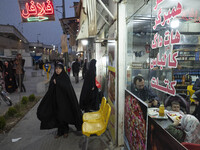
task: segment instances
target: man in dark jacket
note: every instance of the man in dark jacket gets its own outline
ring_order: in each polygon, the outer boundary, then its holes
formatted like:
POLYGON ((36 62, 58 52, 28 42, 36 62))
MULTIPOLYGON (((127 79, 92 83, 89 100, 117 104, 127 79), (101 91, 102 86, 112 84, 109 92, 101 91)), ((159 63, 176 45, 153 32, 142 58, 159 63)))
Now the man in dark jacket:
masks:
POLYGON ((72 70, 75 77, 75 82, 78 83, 79 81, 79 76, 80 66, 80 62, 79 64, 78 59, 76 59, 76 60, 72 65, 72 70))
POLYGON ((83 80, 85 77, 86 72, 88 69, 88 62, 86 58, 85 61, 83 65, 82 76, 83 80))
POLYGON ((148 104, 148 107, 157 107, 159 104, 157 95, 153 93, 153 91, 145 86, 144 81, 145 81, 143 77, 141 76, 136 76, 133 81, 132 93, 142 100, 148 104))

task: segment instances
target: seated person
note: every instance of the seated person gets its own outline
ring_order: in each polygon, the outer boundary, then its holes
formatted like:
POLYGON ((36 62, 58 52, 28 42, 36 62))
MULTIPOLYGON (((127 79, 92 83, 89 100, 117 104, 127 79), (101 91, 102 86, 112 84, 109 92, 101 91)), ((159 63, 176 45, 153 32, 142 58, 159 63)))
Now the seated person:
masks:
POLYGON ((180 120, 175 121, 172 125, 169 125, 166 129, 170 134, 180 142, 185 142, 197 144, 200 144, 200 124, 198 120, 195 116, 187 114, 186 116, 185 114, 181 120, 181 124, 180 121, 180 120))
POLYGON ((196 101, 194 103, 196 106, 194 112, 191 114, 194 115, 200 122, 200 106, 199 102, 200 98, 200 90, 196 91, 192 96, 192 98, 196 101))
POLYGON ((198 78, 197 78, 193 86, 193 90, 197 91, 200 90, 200 79, 198 78))
POLYGON ((138 76, 135 77, 133 81, 133 86, 131 92, 139 98, 148 104, 148 107, 158 107, 159 105, 159 103, 157 95, 153 93, 153 91, 145 86, 145 81, 143 77, 138 75, 138 76))
POLYGON ((183 111, 181 111, 181 107, 179 102, 177 101, 172 101, 171 104, 171 110, 177 112, 178 112, 182 115, 184 115, 183 111))

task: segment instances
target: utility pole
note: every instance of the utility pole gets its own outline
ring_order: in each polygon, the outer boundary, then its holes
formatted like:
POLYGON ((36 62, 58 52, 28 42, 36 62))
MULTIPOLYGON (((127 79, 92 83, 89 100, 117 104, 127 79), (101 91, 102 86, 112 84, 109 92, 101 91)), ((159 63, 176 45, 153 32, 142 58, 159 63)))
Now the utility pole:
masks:
POLYGON ((63 13, 63 18, 65 18, 65 0, 62 0, 63 13))
MULTIPOLYGON (((65 52, 63 56, 64 56, 65 64, 67 70, 68 64, 68 52, 65 52)), ((65 0, 62 0, 63 14, 63 20, 66 16, 65 15, 65 0)), ((65 32, 65 34, 66 34, 66 33, 65 32)))

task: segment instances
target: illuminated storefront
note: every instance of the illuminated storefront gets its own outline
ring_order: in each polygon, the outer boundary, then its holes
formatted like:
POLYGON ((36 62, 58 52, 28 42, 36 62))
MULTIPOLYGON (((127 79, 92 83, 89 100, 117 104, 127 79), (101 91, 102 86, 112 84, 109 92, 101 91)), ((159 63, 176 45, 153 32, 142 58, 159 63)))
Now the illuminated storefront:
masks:
MULTIPOLYGON (((192 85, 199 74, 200 69, 199 64, 199 26, 199 15, 198 0, 193 0, 189 5, 186 1, 180 0, 150 0, 147 4, 143 3, 139 9, 132 9, 132 15, 127 16, 127 40, 127 50, 126 61, 127 75, 126 86, 131 92, 131 86, 134 76, 142 74, 146 81, 145 84, 155 90, 162 102, 166 97, 166 95, 174 95, 182 90, 186 90, 188 85, 192 85)), ((131 3, 128 7, 135 2, 127 1, 131 3)))
MULTIPOLYGON (((144 1, 134 0, 127 0, 126 9, 126 27, 127 31, 126 56, 126 90, 132 94, 133 80, 135 76, 140 75, 144 77, 146 86, 150 88, 158 95, 160 103, 163 103, 168 96, 174 96, 181 93, 191 96, 192 91, 191 88, 200 74, 200 65, 199 67, 200 59, 199 55, 200 49, 200 37, 199 33, 200 29, 200 11, 199 7, 200 2, 197 0, 186 1, 182 0, 148 0, 144 1)), ((126 128, 125 130, 125 139, 129 144, 133 144, 130 139, 134 134, 126 135, 126 128)), ((128 123, 126 116, 131 116, 132 115, 127 115, 125 110, 125 127, 128 123)), ((131 100, 127 103, 125 99, 125 109, 128 109, 127 104, 131 104, 131 100)))

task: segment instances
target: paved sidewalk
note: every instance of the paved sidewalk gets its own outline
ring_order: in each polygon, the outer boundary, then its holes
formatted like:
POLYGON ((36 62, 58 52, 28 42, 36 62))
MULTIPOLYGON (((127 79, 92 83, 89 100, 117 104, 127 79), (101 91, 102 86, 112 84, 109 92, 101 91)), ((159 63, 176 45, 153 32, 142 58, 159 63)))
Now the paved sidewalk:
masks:
MULTIPOLYGON (((41 75, 41 70, 34 70, 31 68, 26 68, 25 76, 24 79, 24 83, 26 90, 26 92, 16 92, 9 94, 9 93, 7 94, 11 99, 13 103, 13 105, 20 101, 21 100, 23 96, 29 96, 31 94, 35 94, 35 96, 43 96, 44 94, 44 92, 42 92, 38 93, 36 88, 38 84, 43 82, 47 80, 47 78, 46 77, 41 75), (32 72, 36 72, 37 75, 34 77, 32 77, 32 72)), ((2 101, 1 100, 0 111, 0 115, 2 115, 8 110, 9 106, 2 101)))
MULTIPOLYGON (((9 133, 4 135, 0 135, 0 149, 3 150, 78 150, 82 149, 83 145, 84 138, 81 132, 76 131, 75 127, 70 125, 70 129, 69 136, 66 138, 61 137, 57 139, 53 139, 56 133, 56 129, 48 130, 40 130, 40 122, 37 118, 36 115, 36 111, 39 104, 40 103, 36 104, 34 108, 28 112, 26 116, 12 129, 9 133), (16 138, 21 138, 20 140, 16 142, 12 142, 11 140, 16 138)), ((107 149, 104 144, 103 142, 96 138, 91 138, 93 139, 89 140, 88 150, 102 150, 107 149)), ((83 80, 82 80, 77 84, 75 84, 75 81, 73 77, 71 77, 71 81, 77 95, 78 100, 79 99, 82 86, 83 82, 83 80)), ((110 144, 110 147, 112 147, 112 144, 105 135, 103 137, 106 141, 106 142, 110 144)))

